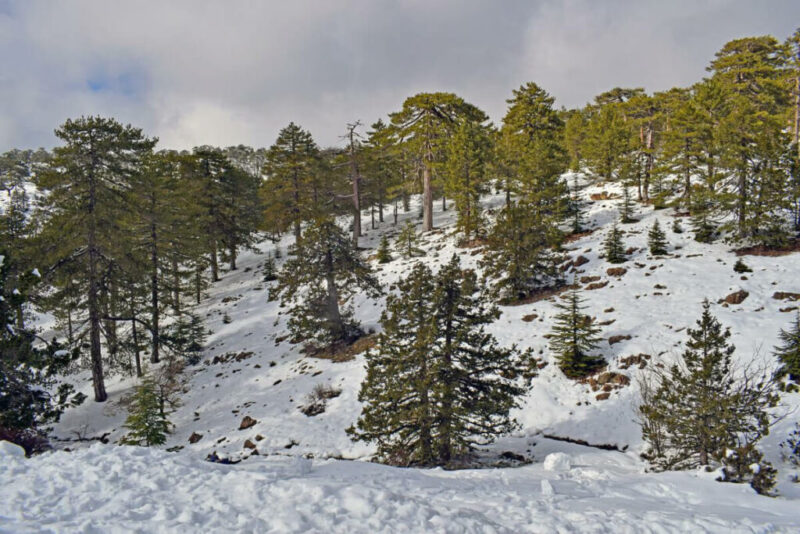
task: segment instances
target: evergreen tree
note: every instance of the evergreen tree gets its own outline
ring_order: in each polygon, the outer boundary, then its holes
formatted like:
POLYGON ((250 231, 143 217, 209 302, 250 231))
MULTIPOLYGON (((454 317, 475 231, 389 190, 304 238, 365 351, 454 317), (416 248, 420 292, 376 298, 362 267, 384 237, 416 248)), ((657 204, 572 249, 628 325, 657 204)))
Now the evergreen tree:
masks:
POLYGON ((552 335, 550 339, 550 348, 555 354, 559 367, 568 378, 581 378, 593 373, 605 364, 604 358, 589 354, 598 346, 600 339, 600 328, 593 324, 592 318, 581 311, 586 307, 581 305, 584 301, 580 295, 578 289, 573 289, 564 297, 562 302, 556 304, 557 309, 562 310, 555 316, 552 335))
POLYGON ((464 120, 456 130, 448 146, 445 189, 448 196, 454 200, 457 213, 456 228, 464 235, 464 239, 467 243, 482 232, 483 222, 481 215, 480 196, 485 192, 488 162, 491 155, 491 138, 486 127, 474 122, 464 120))
MULTIPOLYGON (((750 481, 759 492, 769 491, 763 484, 764 480, 751 470, 749 476, 733 464, 743 458, 761 458, 753 450, 758 440, 768 433, 770 420, 766 410, 777 402, 777 396, 773 393, 771 381, 747 373, 737 378, 731 361, 735 348, 729 343, 730 331, 723 328, 710 311, 710 303, 706 300, 703 304, 703 312, 695 329, 688 329, 689 339, 680 360, 664 372, 657 372, 654 382, 643 389, 643 402, 639 409, 644 440, 649 444, 644 457, 659 469, 690 469, 698 466, 723 465, 730 471, 723 479, 733 481, 750 481)), ((769 465, 761 461, 762 468, 769 470, 769 465)))
POLYGON ((692 202, 692 208, 690 222, 695 240, 702 243, 709 243, 713 242, 717 234, 717 226, 713 218, 712 211, 714 205, 711 199, 711 194, 702 190, 695 193, 692 202))
POLYGON ((623 242, 622 241, 622 232, 615 223, 604 241, 604 249, 606 261, 616 264, 625 262, 627 258, 623 242))
POLYGON ((423 264, 415 264, 409 276, 397 283, 397 293, 389 295, 382 319, 383 331, 379 336, 377 349, 367 354, 367 376, 358 398, 365 404, 356 426, 348 430, 354 439, 378 443, 378 455, 386 462, 399 465, 449 465, 463 458, 479 443, 486 443, 516 427, 508 414, 522 390, 516 381, 522 369, 516 351, 499 348, 494 338, 483 329, 499 317, 499 310, 488 302, 486 295, 480 292, 475 271, 461 269, 456 255, 435 275, 423 264))
POLYGON ((364 197, 369 204, 372 217, 372 228, 375 228, 375 210, 377 206, 378 222, 384 222, 384 211, 388 204, 394 201, 396 206, 398 190, 406 186, 402 179, 397 144, 392 134, 392 129, 381 120, 372 124, 364 145, 365 172, 364 197))
POLYGON ((169 339, 173 352, 182 357, 188 365, 195 365, 200 361, 207 336, 206 330, 201 318, 195 314, 189 313, 183 313, 174 324, 169 335, 169 339))
POLYGON ((96 117, 85 117, 75 120, 69 120, 55 132, 65 145, 54 149, 54 156, 50 170, 39 175, 39 185, 48 191, 46 201, 50 217, 41 237, 49 243, 48 256, 53 264, 60 266, 71 264, 81 273, 81 281, 85 286, 90 344, 91 366, 95 400, 101 402, 107 399, 104 382, 101 336, 103 311, 101 307, 101 278, 117 245, 118 237, 114 231, 122 208, 120 199, 141 167, 144 157, 152 151, 155 141, 144 137, 141 130, 120 124, 113 120, 96 117))
POLYGON ((594 173, 607 181, 612 180, 621 163, 623 155, 628 151, 630 134, 623 116, 616 103, 611 103, 591 110, 586 131, 586 138, 584 146, 584 153, 587 165, 594 173))
POLYGON ((794 382, 787 389, 792 390, 796 390, 800 389, 800 313, 798 313, 788 330, 781 329, 779 336, 781 344, 775 348, 775 353, 781 365, 777 373, 778 378, 787 377, 790 382, 794 382))
POLYGON ((668 244, 665 233, 661 228, 658 220, 655 220, 652 226, 648 233, 648 245, 651 255, 662 255, 667 254, 667 250, 668 244))
POLYGON ((484 112, 454 94, 438 92, 436 93, 421 93, 406 99, 401 110, 390 115, 393 128, 398 139, 402 139, 410 153, 416 156, 421 163, 422 168, 423 218, 423 231, 430 231, 433 227, 433 199, 434 195, 433 176, 440 173, 441 164, 446 160, 446 150, 448 141, 462 121, 470 121, 480 124, 488 119, 484 112))
POLYGON ((580 189, 578 183, 578 174, 573 172, 573 181, 568 208, 568 214, 570 221, 572 233, 575 234, 580 233, 583 229, 583 214, 584 204, 580 197, 579 193, 580 189))
POLYGON ((314 197, 314 176, 318 171, 320 152, 310 133, 293 123, 281 130, 276 141, 270 148, 266 156, 267 160, 264 170, 266 177, 261 189, 261 193, 268 219, 267 226, 276 231, 281 232, 292 226, 296 239, 301 238, 301 224, 319 214, 315 212, 314 197))
POLYGON ((162 445, 166 442, 166 436, 170 433, 172 425, 167 418, 159 398, 156 381, 151 377, 147 375, 137 387, 129 409, 129 414, 123 426, 129 430, 128 434, 120 440, 120 444, 145 446, 162 445))
POLYGON ((270 254, 265 262, 262 270, 264 282, 269 282, 277 280, 278 269, 276 265, 275 258, 270 254))
POLYGON ((359 256, 351 241, 332 219, 322 219, 313 223, 306 231, 301 241, 296 244, 294 257, 287 260, 278 278, 278 283, 274 290, 274 296, 281 298, 282 305, 290 305, 291 318, 288 324, 295 342, 304 342, 314 350, 332 349, 341 344, 348 344, 361 337, 362 331, 352 317, 352 311, 347 303, 356 291, 360 289, 368 296, 375 297, 380 294, 381 289, 370 268, 359 256))
POLYGON ((619 215, 619 219, 622 224, 627 224, 637 222, 637 219, 633 217, 633 202, 630 192, 629 181, 623 181, 623 201, 620 206, 619 215))
POLYGON ((405 224, 399 233, 395 243, 395 246, 398 252, 405 258, 410 258, 416 256, 422 255, 423 251, 419 247, 419 238, 416 231, 416 226, 411 220, 407 220, 405 224))
POLYGON ((535 291, 544 287, 558 286, 562 282, 561 273, 558 267, 563 257, 554 250, 561 239, 561 234, 558 228, 535 216, 537 212, 524 204, 512 203, 503 207, 497 216, 496 221, 487 237, 487 250, 481 264, 488 279, 493 280, 493 290, 503 301, 514 302, 527 298, 535 291))
POLYGON ((684 233, 683 232, 683 228, 681 224, 680 219, 676 217, 676 218, 673 219, 672 228, 672 232, 678 234, 684 233))
POLYGON ((388 263, 393 260, 390 251, 388 239, 384 233, 381 238, 376 254, 377 261, 382 264, 388 263))
POLYGON ((57 376, 78 358, 78 351, 65 350, 56 340, 46 343, 29 328, 17 329, 16 309, 28 306, 28 291, 40 278, 29 271, 12 283, 9 277, 12 260, 8 250, 0 250, 0 439, 12 441, 26 448, 26 453, 38 452, 48 425, 58 420, 66 407, 79 405, 86 396, 75 392, 72 385, 60 382, 57 376))

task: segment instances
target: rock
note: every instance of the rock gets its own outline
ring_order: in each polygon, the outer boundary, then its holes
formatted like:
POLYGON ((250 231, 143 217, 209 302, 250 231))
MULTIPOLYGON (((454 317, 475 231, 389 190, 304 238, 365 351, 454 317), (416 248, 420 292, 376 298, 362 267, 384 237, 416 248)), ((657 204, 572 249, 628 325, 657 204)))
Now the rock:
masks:
POLYGON ((723 299, 723 302, 730 304, 740 304, 749 296, 749 292, 742 290, 738 291, 730 294, 723 299))
POLYGON ((592 283, 586 286, 585 289, 588 290, 593 290, 602 288, 608 285, 609 281, 606 281, 602 282, 598 282, 592 283))
POLYGON ((610 276, 615 276, 619 277, 622 276, 627 273, 627 269, 623 267, 616 267, 612 268, 608 268, 606 273, 610 276))
POLYGON ((243 448, 246 449, 256 450, 256 445, 249 439, 247 439, 244 443, 243 448))
POLYGON ((189 443, 194 444, 200 441, 203 437, 203 435, 193 432, 189 438, 188 439, 189 443))
POLYGON ((242 420, 240 424, 239 430, 242 430, 250 428, 255 425, 258 421, 254 419, 249 416, 245 416, 242 420))
POLYGON ((587 263, 591 260, 582 255, 580 255, 572 262, 573 266, 578 267, 587 263))
POLYGON ((607 308, 603 310, 605 314, 606 313, 610 313, 615 311, 615 310, 612 306, 611 308, 607 308))
POLYGON ((647 365, 647 360, 651 359, 649 354, 640 354, 626 357, 620 359, 620 369, 626 369, 632 366, 637 366, 641 369, 647 365))
POLYGON ((609 398, 610 397, 610 393, 608 392, 604 392, 596 395, 596 400, 605 400, 609 398))
POLYGON ((555 453, 551 453, 546 456, 543 464, 544 471, 568 471, 571 467, 571 461, 569 455, 561 452, 557 452, 555 453))
POLYGON ((628 385, 630 381, 629 377, 625 375, 620 373, 610 372, 605 372, 600 374, 597 378, 597 383, 601 385, 613 384, 615 385, 624 386, 628 385))
POLYGON ((584 276, 579 279, 582 284, 586 284, 599 281, 602 278, 599 276, 584 276))
POLYGON ((535 313, 531 313, 533 314, 529 314, 522 317, 522 320, 525 322, 531 322, 539 317, 538 316, 536 313, 535 313))
POLYGON ((632 339, 630 335, 615 335, 617 336, 612 336, 608 338, 609 345, 612 345, 620 342, 625 340, 629 340, 632 339))
POLYGON ((793 311, 799 309, 795 306, 790 306, 788 307, 780 308, 779 311, 785 313, 793 311))
POLYGON ((800 293, 786 292, 775 292, 772 298, 778 300, 789 300, 796 301, 800 300, 800 293))
POLYGON ((261 440, 265 439, 263 435, 257 434, 254 439, 257 441, 263 441, 261 440))

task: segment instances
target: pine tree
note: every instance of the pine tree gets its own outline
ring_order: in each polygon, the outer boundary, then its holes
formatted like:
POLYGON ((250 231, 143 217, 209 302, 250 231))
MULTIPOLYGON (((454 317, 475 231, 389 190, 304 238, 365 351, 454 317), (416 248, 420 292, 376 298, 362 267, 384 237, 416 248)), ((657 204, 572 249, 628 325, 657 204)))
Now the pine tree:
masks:
POLYGON ((320 151, 310 133, 293 123, 280 130, 277 140, 270 148, 266 156, 267 161, 264 168, 266 176, 261 188, 261 193, 268 219, 265 224, 273 231, 281 232, 291 227, 297 240, 301 237, 301 226, 303 222, 312 219, 316 214, 313 199, 313 185, 314 175, 317 171, 320 157, 320 151))
POLYGON ((120 444, 145 446, 162 445, 166 442, 166 437, 170 432, 172 426, 167 417, 160 402, 156 383, 152 377, 146 376, 137 387, 129 409, 129 414, 123 426, 129 430, 128 434, 120 440, 120 444))
POLYGON ((681 224, 680 219, 676 218, 673 219, 672 228, 672 232, 678 234, 684 233, 683 232, 683 228, 681 224))
POLYGON ((607 181, 611 181, 619 168, 624 154, 629 150, 630 133, 625 124, 624 116, 619 109, 617 103, 610 103, 592 109, 589 116, 584 147, 584 153, 587 165, 594 173, 607 181))
POLYGON ((405 258, 410 258, 416 256, 422 255, 423 251, 419 247, 419 239, 416 230, 416 226, 411 220, 407 220, 405 224, 399 233, 395 243, 395 246, 398 252, 405 258))
POLYGON ((392 259, 392 258, 387 237, 385 233, 381 238, 376 254, 377 261, 382 264, 389 263, 392 259))
POLYGON ((618 227, 616 223, 614 223, 604 242, 604 248, 606 261, 616 264, 625 262, 627 258, 622 240, 622 232, 618 227))
POLYGON ((352 317, 352 311, 347 303, 356 291, 360 289, 368 296, 375 297, 380 294, 381 289, 368 264, 361 259, 350 238, 330 219, 321 219, 313 223, 306 231, 302 239, 294 248, 295 256, 286 261, 278 279, 273 296, 280 297, 283 305, 290 305, 290 316, 289 327, 295 342, 304 342, 313 350, 330 350, 341 344, 350 344, 363 334, 358 324, 352 317))
POLYGON ((555 316, 552 335, 550 339, 550 348, 555 354, 559 367, 568 378, 581 378, 593 373, 605 364, 604 358, 589 354, 598 346, 600 339, 600 328, 593 324, 592 318, 581 311, 586 307, 581 305, 584 301, 578 289, 573 289, 564 297, 562 302, 556 304, 557 309, 562 311, 555 316))
POLYGON ((487 128, 478 123, 464 120, 456 130, 448 145, 445 190, 448 196, 454 200, 457 213, 456 227, 463 235, 466 242, 479 235, 483 228, 483 220, 481 214, 480 197, 486 190, 487 167, 491 153, 491 138, 487 128))
MULTIPOLYGON (((784 442, 780 444, 782 459, 796 467, 800 467, 800 423, 795 423, 795 427, 784 442)), ((800 480, 795 479, 795 482, 800 482, 800 480)))
POLYGON ((169 335, 172 351, 184 358, 187 365, 195 365, 200 361, 207 336, 206 330, 201 318, 195 314, 189 313, 183 313, 174 324, 169 335))
MULTIPOLYGON (((656 372, 654 382, 643 390, 643 402, 639 409, 644 440, 648 443, 648 449, 643 456, 659 469, 690 469, 699 466, 727 465, 730 472, 725 480, 734 481, 750 481, 759 492, 767 492, 763 478, 752 471, 748 475, 733 465, 738 459, 761 457, 752 452, 758 440, 768 433, 770 420, 766 410, 778 402, 770 380, 747 373, 738 378, 731 360, 735 349, 729 342, 730 330, 724 329, 710 311, 710 303, 706 300, 703 304, 703 312, 696 329, 688 329, 689 340, 680 360, 664 372, 656 372)), ((769 465, 762 461, 761 466, 768 471, 769 465)))
POLYGON ((433 227, 433 203, 434 191, 433 180, 446 158, 447 141, 462 121, 485 122, 488 118, 484 112, 452 93, 420 93, 406 99, 401 110, 390 115, 392 124, 397 137, 402 140, 409 152, 417 157, 421 163, 423 196, 422 208, 423 212, 423 231, 430 231, 433 227))
POLYGON ((637 219, 633 217, 633 201, 631 196, 629 183, 626 180, 623 184, 623 201, 620 207, 619 214, 619 219, 622 224, 627 224, 637 222, 637 219))
POLYGON ((667 254, 668 243, 666 239, 666 234, 661 228, 658 220, 656 219, 648 233, 648 245, 651 255, 662 255, 667 254))
POLYGON ((377 349, 367 354, 367 376, 358 398, 365 404, 357 425, 348 430, 354 439, 378 443, 378 454, 386 462, 398 465, 449 465, 464 458, 479 443, 485 443, 515 428, 508 411, 516 404, 515 398, 523 391, 516 381, 522 370, 516 351, 499 348, 492 335, 483 329, 500 315, 498 309, 490 304, 481 291, 474 271, 461 269, 456 255, 435 275, 423 264, 415 264, 409 276, 397 283, 396 292, 390 295, 382 319, 383 331, 379 336, 377 349))
POLYGON ((794 382, 787 389, 792 390, 796 390, 800 389, 800 313, 798 313, 788 330, 781 329, 779 336, 782 345, 775 348, 775 355, 778 359, 781 365, 777 373, 778 378, 787 377, 790 382, 794 382))
POLYGON ((573 184, 571 189, 569 205, 568 206, 568 214, 570 221, 572 233, 575 234, 579 233, 583 231, 583 214, 584 204, 580 197, 578 182, 578 174, 573 172, 573 184))
POLYGON ((277 268, 276 264, 275 259, 271 254, 265 262, 262 269, 263 277, 263 282, 269 282, 277 280, 277 268))
POLYGON ((78 350, 66 350, 56 340, 46 343, 29 328, 17 328, 17 309, 27 307, 29 303, 28 291, 39 281, 39 277, 29 271, 23 274, 11 283, 9 275, 13 261, 8 250, 0 250, 0 439, 12 441, 26 448, 28 454, 39 451, 44 444, 43 436, 51 423, 57 422, 65 409, 70 406, 77 406, 85 399, 85 395, 76 393, 72 385, 60 382, 59 377, 79 356, 78 350))
POLYGON ((704 191, 700 191, 693 196, 690 224, 696 241, 703 243, 709 243, 713 242, 717 234, 717 226, 712 216, 713 203, 708 192, 704 191))
POLYGON ((85 310, 88 315, 91 366, 95 400, 101 402, 107 399, 104 382, 101 336, 102 325, 101 278, 116 250, 119 237, 114 231, 121 212, 126 206, 119 201, 141 167, 144 157, 152 151, 156 141, 145 137, 140 129, 122 125, 113 120, 96 117, 84 117, 76 120, 69 120, 57 130, 56 134, 65 144, 54 149, 54 156, 50 170, 39 175, 39 185, 48 191, 46 202, 51 215, 41 237, 50 242, 49 259, 56 265, 73 264, 80 274, 86 293, 85 310))
POLYGON ((503 207, 497 216, 495 223, 487 237, 487 250, 481 264, 488 279, 493 280, 493 290, 504 302, 515 302, 526 298, 538 289, 556 286, 562 283, 561 271, 557 268, 563 257, 554 250, 562 237, 559 229, 536 216, 536 211, 523 204, 512 203, 503 207))

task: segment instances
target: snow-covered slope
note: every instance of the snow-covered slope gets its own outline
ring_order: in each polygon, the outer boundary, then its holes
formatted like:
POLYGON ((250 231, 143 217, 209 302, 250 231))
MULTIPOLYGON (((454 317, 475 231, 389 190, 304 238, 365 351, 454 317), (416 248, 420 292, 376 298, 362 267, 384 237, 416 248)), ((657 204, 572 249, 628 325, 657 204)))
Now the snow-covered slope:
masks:
MULTIPOLYGON (((636 377, 653 365, 667 365, 679 352, 688 327, 699 317, 702 298, 708 297, 720 322, 731 327, 739 361, 775 366, 771 353, 780 328, 788 326, 794 303, 772 298, 776 291, 800 293, 800 255, 743 258, 754 271, 744 276, 733 271, 734 253, 723 242, 707 245, 693 241, 685 220, 682 235, 671 232, 674 211, 637 206, 638 222, 623 226, 626 247, 635 247, 620 276, 606 272, 612 266, 600 258, 602 241, 617 215, 618 199, 590 201, 591 195, 619 197, 620 189, 611 184, 586 187, 587 225, 595 231, 567 245, 572 259, 585 258, 584 263, 566 273, 583 287, 589 310, 603 326, 602 352, 621 387, 595 388, 566 379, 553 363, 546 342, 554 312, 554 298, 506 308, 491 329, 502 344, 533 348, 546 365, 515 413, 522 429, 488 448, 496 453, 510 451, 533 458, 534 466, 455 473, 405 471, 361 464, 326 461, 310 476, 316 483, 284 481, 286 494, 298 496, 305 490, 338 502, 366 480, 376 479, 364 506, 378 507, 377 501, 391 501, 396 510, 416 510, 415 517, 508 526, 513 517, 533 530, 552 531, 570 522, 565 512, 572 507, 581 530, 606 531, 604 522, 612 517, 629 526, 650 517, 638 499, 658 509, 651 521, 667 521, 666 531, 689 530, 688 524, 714 530, 761 530, 765 524, 787 525, 796 519, 780 515, 798 502, 757 497, 748 486, 713 485, 708 475, 692 473, 646 475, 638 457, 642 444, 633 409, 637 400, 636 377), (670 241, 670 255, 653 259, 646 250, 647 230, 658 218, 670 241), (579 467, 557 475, 545 473, 540 463, 550 451, 567 451, 579 467), (622 452, 604 452, 548 439, 545 434, 617 446, 622 452), (460 515, 459 508, 433 511, 436 491, 442 491, 441 505, 470 500, 469 513, 460 515), (714 506, 723 511, 728 505, 763 509, 761 513, 717 511, 721 520, 705 518, 714 506), (717 301, 740 289, 750 293, 741 304, 724 305, 717 301), (555 497, 542 492, 548 484, 555 488, 555 497), (457 496, 459 483, 464 485, 464 497, 457 496), (751 524, 735 518, 756 517, 751 524), (505 512, 492 512, 492 502, 505 512), (387 481, 402 480, 395 489, 387 481)), ((260 268, 274 244, 267 242, 241 256, 238 271, 228 272, 210 290, 208 299, 196 309, 212 332, 203 363, 187 369, 182 404, 169 417, 176 427, 165 448, 181 448, 175 455, 127 450, 112 452, 96 449, 74 457, 113 463, 131 457, 187 469, 188 488, 202 489, 193 470, 209 469, 223 479, 226 468, 195 462, 210 453, 245 459, 224 484, 235 484, 234 480, 279 480, 287 465, 274 457, 303 455, 318 460, 330 458, 366 459, 373 447, 351 441, 344 431, 361 413, 357 395, 364 372, 362 355, 344 363, 306 357, 286 340, 286 316, 276 302, 269 302, 260 268), (341 388, 341 395, 330 400, 324 413, 309 418, 300 411, 312 389, 320 384, 341 388), (257 421, 252 427, 239 430, 245 416, 257 421)), ((54 433, 62 439, 104 436, 113 443, 124 435, 125 410, 119 403, 130 391, 135 381, 119 377, 108 380, 109 402, 102 404, 89 402, 66 413, 54 433)), ((436 266, 458 253, 464 266, 475 266, 480 257, 475 249, 456 248, 452 225, 454 212, 436 212, 435 224, 438 230, 424 237, 425 262, 436 266)), ((779 488, 785 499, 800 499, 800 488, 787 480, 792 473, 780 460, 778 446, 798 417, 796 411, 776 426, 763 445, 768 458, 781 468, 779 488)), ((383 302, 356 298, 356 315, 367 329, 378 329, 383 302)), ((384 284, 398 280, 414 260, 396 259, 387 265, 374 264, 384 284)), ((397 232, 390 216, 377 230, 368 230, 361 246, 375 248, 382 234, 397 232)), ((296 519, 289 530, 328 529, 310 519, 296 519)), ((790 413, 800 405, 800 394, 784 395, 782 413, 790 413)), ((339 502, 330 513, 358 518, 358 512, 339 502)), ((58 462, 52 458, 74 458, 60 453, 35 460, 35 465, 58 462)), ((254 517, 259 506, 247 495, 239 493, 254 517)), ((87 442, 62 441, 58 447, 80 448, 87 442)), ((79 386, 90 392, 89 375, 79 375, 79 386)), ((417 220, 418 204, 399 218, 417 220)), ((503 204, 500 196, 486 200, 488 210, 503 204)), ((285 252, 289 239, 277 245, 285 252)))
POLYGON ((210 464, 190 455, 175 455, 147 448, 96 446, 72 453, 58 452, 27 460, 9 450, 12 446, 0 442, 0 479, 15 483, 0 485, 0 532, 16 533, 39 532, 210 532, 419 533, 616 532, 645 533, 684 532, 796 532, 796 502, 753 496, 746 487, 717 483, 709 476, 690 478, 683 474, 641 475, 630 455, 600 453, 574 445, 564 449, 571 454, 571 466, 550 455, 544 463, 513 469, 456 471, 403 469, 362 462, 258 457, 234 466, 210 464))

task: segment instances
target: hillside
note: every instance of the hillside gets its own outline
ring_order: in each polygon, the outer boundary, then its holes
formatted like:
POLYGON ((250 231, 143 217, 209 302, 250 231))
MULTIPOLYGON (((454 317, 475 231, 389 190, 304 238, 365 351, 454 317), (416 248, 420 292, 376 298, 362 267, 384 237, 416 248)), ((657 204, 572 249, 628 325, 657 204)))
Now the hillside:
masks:
MULTIPOLYGON (((778 500, 757 496, 749 487, 715 484, 711 473, 644 474, 646 466, 637 456, 643 447, 634 411, 638 395, 637 378, 652 365, 668 365, 680 350, 687 328, 699 317, 702 298, 708 297, 721 324, 731 327, 739 363, 775 367, 771 351, 795 310, 793 302, 772 297, 777 292, 800 292, 800 254, 743 257, 753 271, 743 276, 732 269, 737 257, 726 243, 702 244, 693 241, 686 220, 681 235, 671 232, 674 210, 637 206, 637 222, 623 226, 625 246, 635 249, 615 276, 607 271, 612 265, 600 258, 603 238, 617 216, 620 191, 616 184, 594 184, 583 189, 589 233, 567 244, 573 265, 566 276, 583 287, 590 313, 603 328, 602 350, 609 374, 596 385, 569 380, 558 370, 547 347, 555 297, 503 308, 501 318, 490 328, 501 344, 533 349, 545 364, 514 414, 522 428, 486 448, 487 461, 494 464, 506 450, 534 461, 530 466, 458 472, 412 471, 329 459, 368 460, 374 449, 351 441, 344 431, 361 413, 357 395, 363 375, 363 355, 341 362, 309 357, 286 341, 286 315, 271 301, 260 271, 267 254, 279 246, 284 253, 291 240, 260 243, 258 251, 242 253, 238 270, 225 273, 196 310, 211 331, 201 364, 186 369, 181 404, 169 417, 176 427, 164 448, 178 451, 173 454, 96 446, 69 456, 59 453, 34 460, 39 476, 29 467, 12 466, 21 477, 43 476, 59 462, 92 464, 98 480, 118 465, 157 466, 163 471, 156 481, 128 480, 128 492, 154 485, 149 497, 155 504, 174 490, 157 480, 182 479, 176 493, 214 491, 221 511, 207 510, 191 517, 163 516, 163 525, 222 520, 229 513, 273 500, 279 510, 306 499, 330 507, 347 520, 331 528, 310 508, 238 520, 237 527, 266 531, 281 522, 289 530, 347 531, 347 521, 364 528, 357 518, 373 507, 382 509, 381 525, 388 530, 405 525, 411 530, 438 529, 444 531, 512 531, 514 525, 529 525, 530 531, 553 531, 568 524, 581 531, 598 531, 661 522, 665 530, 754 531, 789 529, 800 492, 788 479, 793 472, 780 461, 778 446, 793 425, 800 395, 785 395, 779 413, 793 415, 778 423, 762 444, 768 459, 780 467, 778 500), (321 383, 342 390, 318 416, 300 412, 313 388, 321 383), (670 255, 653 259, 646 250, 647 230, 657 218, 667 232, 670 255), (211 452, 245 462, 233 467, 200 463, 211 452), (616 446, 617 452, 572 444, 545 436, 616 446), (727 295, 744 290, 748 295, 739 305, 721 302, 727 295), (562 463, 550 453, 566 453, 568 460, 562 463), (240 430, 245 416, 256 422, 240 430), (694 512, 684 517, 681 510, 690 504, 694 512)), ((112 443, 124 436, 125 400, 135 382, 125 376, 108 380, 109 401, 101 404, 90 402, 66 412, 55 430, 57 448, 81 449, 100 436, 112 443)), ((436 208, 435 231, 423 237, 424 262, 437 266, 457 253, 465 266, 476 266, 480 249, 457 248, 452 233, 453 212, 436 208)), ((366 329, 378 330, 383 302, 359 298, 355 313, 366 329)), ((414 260, 395 259, 384 266, 373 262, 383 284, 389 285, 403 275, 414 260)), ((396 234, 390 215, 380 229, 368 230, 360 245, 373 250, 383 234, 396 234)), ((71 377, 81 389, 92 391, 87 374, 71 377)), ((32 526, 20 517, 11 530, 20 532, 32 526)), ((71 528, 80 525, 61 518, 52 528, 71 528)), ((400 217, 400 224, 418 214, 418 204, 400 217)), ((502 204, 501 196, 487 198, 486 209, 502 204)), ((30 496, 11 492, 18 504, 30 496)), ((103 529, 102 513, 91 526, 103 529)), ((59 484, 73 485, 66 473, 59 484)))

